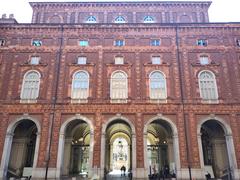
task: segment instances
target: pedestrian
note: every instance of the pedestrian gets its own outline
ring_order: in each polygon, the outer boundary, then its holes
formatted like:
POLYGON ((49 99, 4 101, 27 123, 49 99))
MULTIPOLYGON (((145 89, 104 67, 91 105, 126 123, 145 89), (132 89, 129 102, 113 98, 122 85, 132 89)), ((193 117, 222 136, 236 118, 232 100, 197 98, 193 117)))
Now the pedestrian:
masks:
POLYGON ((124 175, 125 177, 126 168, 123 164, 123 169, 124 175))

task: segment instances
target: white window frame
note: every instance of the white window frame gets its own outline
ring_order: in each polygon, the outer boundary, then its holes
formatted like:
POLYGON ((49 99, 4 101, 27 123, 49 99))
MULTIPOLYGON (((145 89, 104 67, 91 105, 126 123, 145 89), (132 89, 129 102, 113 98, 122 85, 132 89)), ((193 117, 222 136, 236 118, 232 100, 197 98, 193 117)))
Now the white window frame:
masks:
POLYGON ((35 103, 37 99, 39 96, 40 87, 41 75, 38 71, 32 70, 28 71, 24 74, 21 90, 21 94, 20 97, 21 101, 19 102, 24 103, 35 103), (34 80, 34 81, 29 81, 32 79, 27 79, 27 76, 31 73, 37 73, 38 77, 39 78, 34 80), (31 85, 33 86, 33 82, 35 82, 35 86, 37 87, 32 87, 31 88, 27 87, 26 86, 27 83, 31 82, 31 85), (25 93, 27 92, 25 92, 27 88, 30 89, 29 92, 29 93, 26 97, 25 93), (33 91, 35 94, 33 97, 33 91), (34 92, 35 89, 36 92, 34 92))
POLYGON ((161 56, 152 56, 151 59, 152 64, 158 65, 162 64, 162 61, 161 56))
POLYGON ((153 17, 148 15, 149 16, 145 16, 143 22, 146 23, 154 23, 155 22, 153 17))
POLYGON ((33 65, 39 65, 40 61, 40 57, 38 56, 31 56, 30 60, 30 64, 33 65))
POLYGON ((126 21, 124 17, 120 15, 116 17, 114 21, 116 23, 126 23, 126 21))
POLYGON ((200 72, 199 72, 198 76, 198 80, 199 86, 200 96, 202 100, 212 102, 210 101, 215 102, 218 100, 218 91, 215 75, 214 73, 208 70, 204 70, 200 72), (205 80, 201 78, 201 75, 204 73, 209 73, 212 77, 212 79, 207 79, 205 80), (206 84, 212 83, 212 87, 206 87, 206 84), (212 96, 214 95, 215 97, 213 98, 212 96), (208 89, 213 89, 211 90, 208 89))
POLYGON ((120 64, 124 64, 124 57, 120 56, 115 56, 114 61, 115 64, 118 65, 120 64))
POLYGON ((83 70, 78 70, 80 71, 75 72, 72 77, 71 95, 71 97, 72 103, 86 103, 89 96, 89 74, 88 72, 83 70), (78 81, 78 83, 87 83, 87 88, 74 88, 75 82, 78 81), (87 77, 87 79, 83 79, 83 80, 76 78, 76 75, 79 73, 84 73, 87 77))
POLYGON ((87 62, 87 57, 85 56, 79 56, 77 59, 77 64, 80 65, 85 65, 87 62))
POLYGON ((92 15, 88 17, 86 21, 86 23, 97 23, 97 20, 95 16, 92 15))
POLYGON ((207 55, 200 55, 199 60, 200 64, 202 65, 206 65, 210 63, 209 58, 207 55))
POLYGON ((110 94, 111 102, 114 103, 127 103, 128 95, 128 78, 127 74, 123 71, 117 70, 118 71, 114 71, 111 75, 110 86, 110 94), (114 76, 119 73, 120 73, 125 77, 121 79, 116 79, 114 76), (117 84, 117 83, 121 85, 119 86, 125 86, 120 88, 122 89, 118 90, 116 88, 112 87, 117 84), (119 80, 118 82, 116 81, 119 80))
MULTIPOLYGON (((166 77, 164 73, 160 71, 152 71, 149 76, 149 95, 150 99, 155 100, 166 100, 167 98, 167 81, 166 77), (152 77, 154 73, 159 73, 161 74, 163 78, 159 80, 159 79, 157 80, 161 82, 158 83, 163 83, 164 87, 165 88, 156 88, 159 93, 159 95, 153 95, 157 93, 155 91, 155 93, 153 92, 152 83, 153 78, 152 77)), ((156 79, 155 80, 156 82, 156 79)))

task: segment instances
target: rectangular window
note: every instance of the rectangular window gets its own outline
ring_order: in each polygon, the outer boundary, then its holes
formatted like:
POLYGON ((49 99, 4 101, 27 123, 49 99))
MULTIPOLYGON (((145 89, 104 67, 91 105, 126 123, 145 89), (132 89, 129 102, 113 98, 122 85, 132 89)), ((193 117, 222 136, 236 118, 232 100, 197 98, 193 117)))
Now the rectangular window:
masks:
POLYGON ((236 44, 239 48, 240 46, 240 39, 237 39, 236 42, 236 44))
POLYGON ((35 57, 31 57, 30 62, 31 65, 38 65, 40 61, 40 57, 34 56, 35 57))
POLYGON ((42 41, 38 40, 33 40, 32 42, 32 46, 38 47, 42 46, 42 41))
POLYGON ((5 39, 0 38, 0 46, 5 46, 5 39))
POLYGON ((114 43, 115 46, 124 46, 125 44, 124 40, 115 40, 114 43))
POLYGON ((200 46, 207 46, 208 44, 207 40, 205 39, 198 39, 197 41, 197 45, 200 46))
POLYGON ((80 40, 79 42, 79 46, 88 46, 89 44, 90 43, 86 40, 80 40))
POLYGON ((152 64, 161 64, 161 60, 160 56, 153 56, 152 59, 152 64))
POLYGON ((200 63, 201 65, 205 65, 209 64, 209 61, 208 56, 200 56, 200 63))
POLYGON ((151 39, 150 45, 153 46, 160 46, 160 40, 158 39, 153 39, 152 41, 151 39))
POLYGON ((85 57, 78 57, 77 62, 77 64, 86 64, 87 60, 87 58, 85 57))
POLYGON ((115 57, 115 64, 124 64, 124 58, 122 57, 115 57))

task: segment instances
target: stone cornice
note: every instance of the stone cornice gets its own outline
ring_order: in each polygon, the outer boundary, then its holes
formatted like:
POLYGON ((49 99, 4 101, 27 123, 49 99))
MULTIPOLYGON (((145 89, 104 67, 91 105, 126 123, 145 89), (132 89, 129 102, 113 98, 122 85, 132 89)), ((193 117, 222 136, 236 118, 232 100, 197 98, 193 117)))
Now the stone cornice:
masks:
POLYGON ((1 34, 1 30, 21 30, 21 31, 25 29, 29 31, 30 30, 35 30, 39 32, 41 32, 41 30, 49 30, 54 31, 58 30, 59 31, 63 28, 64 30, 85 29, 97 31, 95 30, 100 29, 112 30, 116 29, 118 30, 121 29, 126 31, 126 32, 130 29, 140 29, 144 30, 157 29, 172 29, 177 27, 180 29, 192 29, 197 28, 195 29, 204 28, 208 28, 235 29, 233 28, 239 29, 240 27, 240 22, 236 22, 236 23, 232 22, 234 23, 161 23, 143 24, 145 23, 117 24, 114 23, 110 24, 105 24, 101 23, 95 24, 88 24, 84 23, 80 24, 73 24, 75 25, 69 24, 19 24, 1 24, 0 27, 0 32, 1 34))
POLYGON ((139 2, 135 1, 131 1, 125 2, 120 1, 116 2, 29 2, 30 6, 33 8, 39 8, 66 7, 121 7, 125 6, 128 7, 154 7, 158 6, 167 7, 177 6, 192 7, 202 7, 209 8, 211 4, 211 2, 209 1, 192 1, 188 2, 184 1, 163 1, 165 2, 159 1, 145 1, 139 2))

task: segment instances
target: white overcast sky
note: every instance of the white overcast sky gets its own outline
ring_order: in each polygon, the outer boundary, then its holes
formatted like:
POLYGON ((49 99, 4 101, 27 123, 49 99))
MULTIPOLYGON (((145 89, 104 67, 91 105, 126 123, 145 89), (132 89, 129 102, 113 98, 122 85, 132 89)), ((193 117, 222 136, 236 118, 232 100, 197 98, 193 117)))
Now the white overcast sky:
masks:
MULTIPOLYGON (((240 22, 240 0, 212 0, 212 4, 210 7, 209 12, 210 22, 240 22)), ((65 2, 69 1, 74 2, 72 1, 81 2, 81 0, 0 0, 0 16, 5 13, 6 13, 8 17, 9 14, 14 14, 15 17, 19 23, 30 23, 31 21, 32 11, 30 6, 28 2, 35 2, 42 1, 40 2, 47 1, 65 1, 65 2)), ((105 0, 100 0, 103 1, 121 1, 122 0, 105 0)), ((89 1, 97 1, 99 0, 87 0, 89 1)), ((132 0, 132 1, 139 1, 141 0, 132 0)), ((165 0, 157 0, 160 1, 167 1, 165 0)), ((184 1, 182 0, 174 0, 177 1, 184 1)), ((167 0, 170 1, 175 1, 173 0, 167 0)), ((197 1, 195 0, 190 0, 192 1, 197 1)), ((208 0, 204 0, 202 1, 206 1, 208 0)), ((144 0, 147 1, 149 0, 144 0)))

